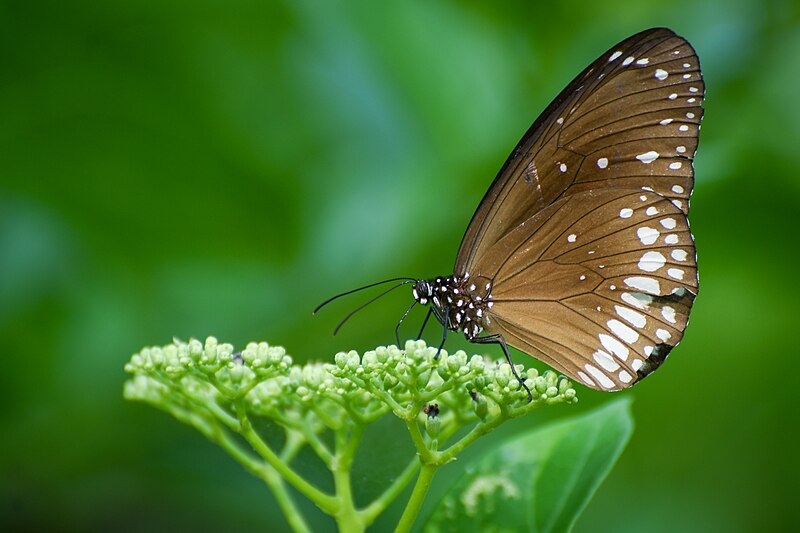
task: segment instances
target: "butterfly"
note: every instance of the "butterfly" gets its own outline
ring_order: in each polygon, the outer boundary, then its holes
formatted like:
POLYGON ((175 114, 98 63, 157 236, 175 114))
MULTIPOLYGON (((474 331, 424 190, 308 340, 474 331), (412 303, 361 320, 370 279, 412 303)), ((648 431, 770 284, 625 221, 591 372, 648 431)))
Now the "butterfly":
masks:
POLYGON ((697 149, 705 88, 696 52, 686 40, 664 27, 639 32, 609 49, 575 78, 540 115, 513 150, 480 203, 465 232, 452 274, 431 279, 394 278, 342 293, 324 302, 315 310, 344 295, 388 282, 400 282, 347 315, 338 328, 357 311, 398 286, 411 284, 414 299, 397 326, 417 304, 429 306, 425 324, 432 314, 443 326, 442 345, 448 331, 460 331, 472 343, 499 344, 515 372, 508 346, 514 347, 593 389, 612 391, 628 388, 656 370, 682 339, 699 285, 694 239, 688 221, 689 201, 694 185, 693 159, 697 149))

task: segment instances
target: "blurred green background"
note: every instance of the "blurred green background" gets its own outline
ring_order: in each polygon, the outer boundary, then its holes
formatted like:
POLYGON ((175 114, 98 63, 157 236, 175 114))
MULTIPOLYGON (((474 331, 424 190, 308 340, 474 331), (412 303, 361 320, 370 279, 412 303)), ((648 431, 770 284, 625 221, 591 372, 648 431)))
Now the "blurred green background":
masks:
MULTIPOLYGON (((392 342, 395 321, 410 300, 408 292, 387 297, 331 338, 334 323, 362 299, 352 298, 312 318, 310 309, 335 292, 396 275, 427 277, 450 272, 465 225, 500 165, 535 117, 577 72, 618 40, 650 26, 671 26, 699 50, 708 89, 691 216, 699 251, 701 289, 685 340, 658 374, 632 391, 637 427, 628 449, 575 528, 579 531, 797 531, 798 421, 794 384, 800 361, 791 331, 797 327, 798 214, 800 206, 800 6, 796 0, 558 2, 352 1, 189 1, 89 2, 0 2, 0 433, 0 529, 139 530, 248 528, 275 531, 287 528, 265 487, 196 433, 150 408, 122 401, 123 364, 144 345, 212 334, 238 345, 256 338, 283 345, 300 360, 392 342)), ((558 408, 561 416, 610 399, 608 395, 581 388, 579 406, 558 408)), ((451 336, 448 348, 467 346, 451 336)), ((409 322, 409 337, 422 315, 409 322)), ((516 427, 537 423, 533 416, 516 427)))

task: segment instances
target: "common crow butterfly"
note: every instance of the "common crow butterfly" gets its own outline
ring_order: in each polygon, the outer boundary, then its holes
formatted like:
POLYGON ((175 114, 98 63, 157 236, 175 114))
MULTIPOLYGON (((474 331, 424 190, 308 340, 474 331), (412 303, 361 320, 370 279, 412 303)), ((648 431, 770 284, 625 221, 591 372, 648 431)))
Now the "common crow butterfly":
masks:
POLYGON ((634 35, 609 49, 574 79, 541 114, 514 149, 480 203, 463 237, 452 275, 431 279, 393 278, 335 296, 316 309, 341 296, 384 283, 400 282, 347 315, 336 330, 353 314, 387 292, 404 284, 413 284, 414 301, 400 320, 417 304, 430 305, 425 323, 432 314, 444 325, 442 343, 448 330, 461 331, 472 343, 497 343, 510 363, 509 344, 594 389, 612 391, 627 388, 656 370, 683 336, 698 288, 696 251, 687 216, 694 180, 693 159, 698 144, 704 88, 698 57, 690 44, 667 28, 653 28, 634 35))

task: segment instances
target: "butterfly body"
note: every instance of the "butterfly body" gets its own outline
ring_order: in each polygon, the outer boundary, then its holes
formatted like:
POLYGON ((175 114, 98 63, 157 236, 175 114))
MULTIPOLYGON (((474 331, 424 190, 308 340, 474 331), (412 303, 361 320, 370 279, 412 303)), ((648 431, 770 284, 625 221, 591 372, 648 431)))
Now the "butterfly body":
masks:
POLYGON ((468 340, 472 341, 491 325, 489 313, 494 305, 491 294, 491 280, 482 276, 472 278, 468 272, 461 276, 436 277, 430 280, 421 280, 417 282, 412 290, 415 301, 423 305, 431 305, 432 312, 441 323, 447 326, 449 330, 462 332, 468 340))

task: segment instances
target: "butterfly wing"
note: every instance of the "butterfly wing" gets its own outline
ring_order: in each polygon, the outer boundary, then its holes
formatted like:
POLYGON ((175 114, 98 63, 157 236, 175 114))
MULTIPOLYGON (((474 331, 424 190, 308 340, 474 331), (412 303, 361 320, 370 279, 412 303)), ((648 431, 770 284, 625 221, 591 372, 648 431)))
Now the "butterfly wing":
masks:
POLYGON ((474 266, 478 273, 494 272, 491 294, 493 304, 486 314, 484 331, 488 334, 501 333, 509 344, 545 362, 574 379, 599 390, 618 390, 631 385, 657 368, 672 348, 681 340, 698 285, 695 249, 685 213, 671 201, 655 193, 641 190, 611 188, 580 192, 560 199, 521 224, 493 245, 474 266))
POLYGON ((532 125, 505 163, 481 202, 467 229, 458 254, 454 271, 456 275, 474 272, 473 263, 486 254, 487 249, 520 224, 559 199, 585 191, 610 187, 647 189, 671 200, 686 214, 694 176, 692 161, 697 145, 704 85, 697 56, 689 43, 668 29, 657 28, 644 31, 621 42, 602 55, 571 82, 532 125))

